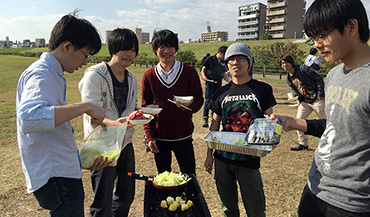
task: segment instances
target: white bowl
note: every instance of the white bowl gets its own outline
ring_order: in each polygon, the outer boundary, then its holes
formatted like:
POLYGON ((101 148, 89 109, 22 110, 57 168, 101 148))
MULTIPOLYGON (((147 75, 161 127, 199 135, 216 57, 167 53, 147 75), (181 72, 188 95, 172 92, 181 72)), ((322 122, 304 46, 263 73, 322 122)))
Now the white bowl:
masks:
POLYGON ((190 103, 191 101, 194 97, 192 96, 174 96, 176 100, 176 101, 180 101, 182 103, 190 103))
POLYGON ((145 107, 143 107, 141 108, 141 109, 144 113, 149 114, 157 114, 161 112, 162 108, 145 107))
POLYGON ((131 124, 135 125, 139 125, 148 124, 154 117, 151 115, 147 114, 143 114, 146 119, 140 119, 128 120, 131 124))

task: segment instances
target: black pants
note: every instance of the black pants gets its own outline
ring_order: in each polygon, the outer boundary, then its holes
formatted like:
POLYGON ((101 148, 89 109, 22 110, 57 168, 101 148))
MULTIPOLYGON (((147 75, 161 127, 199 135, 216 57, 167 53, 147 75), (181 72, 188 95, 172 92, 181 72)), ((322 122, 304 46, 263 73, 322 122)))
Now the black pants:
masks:
POLYGON ((184 140, 178 141, 170 141, 172 142, 165 141, 161 141, 157 140, 157 145, 161 152, 155 154, 155 159, 157 167, 158 173, 161 173, 165 171, 172 172, 171 165, 172 159, 172 155, 171 151, 175 152, 174 153, 182 173, 190 174, 191 173, 195 174, 195 163, 194 150, 192 142, 193 141, 192 137, 184 140))
POLYGON ((369 217, 370 213, 356 213, 348 211, 331 205, 325 202, 314 195, 312 193, 308 187, 307 184, 304 188, 301 199, 298 209, 298 216, 301 217, 369 217))

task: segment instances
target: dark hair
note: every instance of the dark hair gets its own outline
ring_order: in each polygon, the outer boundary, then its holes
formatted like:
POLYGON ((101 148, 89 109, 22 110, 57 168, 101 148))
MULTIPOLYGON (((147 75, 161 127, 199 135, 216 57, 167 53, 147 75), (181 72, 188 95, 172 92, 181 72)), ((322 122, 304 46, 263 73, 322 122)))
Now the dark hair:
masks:
POLYGON ((176 52, 178 51, 179 47, 179 43, 177 35, 172 32, 171 30, 165 29, 163 30, 155 31, 154 30, 151 44, 152 42, 152 49, 156 55, 156 53, 157 49, 162 45, 164 45, 168 47, 175 47, 176 52))
POLYGON ((304 20, 303 27, 306 33, 309 37, 318 35, 325 31, 329 31, 331 29, 337 29, 343 35, 344 28, 347 24, 349 20, 353 18, 357 20, 358 22, 360 40, 365 43, 369 40, 369 33, 368 20, 364 6, 360 0, 315 0, 306 12, 304 20))
POLYGON ((218 50, 218 52, 220 52, 224 54, 225 54, 226 51, 228 47, 226 46, 221 46, 218 50))
POLYGON ((289 55, 283 54, 285 55, 282 55, 279 59, 279 63, 280 67, 282 65, 282 61, 289 63, 293 66, 294 66, 294 62, 293 58, 289 55))
POLYGON ((80 49, 84 47, 91 49, 91 56, 99 52, 101 48, 101 39, 99 34, 94 26, 88 21, 84 19, 79 19, 72 15, 65 15, 59 20, 53 28, 50 38, 49 43, 49 50, 52 51, 56 49, 62 42, 67 41, 71 42, 75 49, 80 49))
POLYGON ((310 68, 311 68, 316 71, 317 71, 321 68, 320 67, 318 64, 314 63, 313 62, 310 66, 310 68))
POLYGON ((315 48, 311 48, 309 52, 310 55, 314 55, 319 51, 315 48))
POLYGON ((139 45, 138 40, 136 35, 132 30, 125 28, 115 28, 108 36, 107 42, 110 55, 112 56, 118 52, 121 51, 129 50, 133 48, 135 48, 136 56, 138 55, 139 51, 139 45))

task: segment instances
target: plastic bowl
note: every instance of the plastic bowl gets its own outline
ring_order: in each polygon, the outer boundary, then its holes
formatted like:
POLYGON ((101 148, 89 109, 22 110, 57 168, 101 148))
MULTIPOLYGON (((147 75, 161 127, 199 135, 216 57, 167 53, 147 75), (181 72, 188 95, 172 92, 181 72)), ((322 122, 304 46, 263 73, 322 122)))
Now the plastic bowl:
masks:
POLYGON ((128 120, 131 124, 135 125, 139 125, 148 124, 154 117, 151 115, 147 114, 143 114, 146 119, 140 119, 128 120))
POLYGON ((141 108, 141 109, 144 113, 149 114, 157 114, 161 112, 162 108, 145 107, 143 107, 141 108))
POLYGON ((180 101, 182 103, 190 103, 191 101, 191 99, 192 101, 194 97, 192 96, 174 96, 176 100, 176 101, 180 101))

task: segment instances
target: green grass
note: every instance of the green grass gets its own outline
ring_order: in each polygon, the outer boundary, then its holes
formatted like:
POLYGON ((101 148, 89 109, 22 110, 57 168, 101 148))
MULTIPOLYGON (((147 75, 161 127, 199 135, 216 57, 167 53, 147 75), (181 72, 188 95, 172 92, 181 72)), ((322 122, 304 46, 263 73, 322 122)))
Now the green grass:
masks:
MULTIPOLYGON (((16 88, 19 75, 36 59, 16 56, 0 56, 1 95, 0 126, 0 175, 0 204, 1 216, 7 217, 16 216, 26 216, 31 217, 46 216, 47 212, 39 207, 33 195, 27 194, 16 137, 15 100, 16 88)), ((309 145, 312 150, 301 152, 291 152, 288 148, 296 145, 287 136, 283 135, 280 144, 276 149, 261 160, 261 170, 266 198, 266 217, 278 217, 297 216, 297 208, 303 187, 307 181, 307 176, 312 160, 314 150, 317 146, 318 138, 310 138, 309 145)), ((203 167, 206 153, 206 145, 203 139, 208 134, 208 129, 202 127, 202 109, 193 115, 195 129, 193 134, 196 163, 197 178, 209 209, 212 216, 222 216, 220 202, 212 175, 206 173, 203 167)), ((133 141, 135 152, 136 173, 147 175, 157 174, 153 154, 146 153, 142 141, 144 133, 141 126, 136 126, 133 141)), ((278 103, 274 108, 273 112, 295 116, 297 107, 289 107, 285 94, 290 91, 284 79, 280 80, 275 76, 269 75, 263 79, 259 73, 254 77, 269 84, 273 87, 274 95, 278 103)), ((77 85, 83 74, 84 70, 93 64, 90 63, 72 74, 65 73, 68 87, 67 92, 68 104, 81 101, 77 85)), ((138 217, 143 216, 144 181, 136 181, 136 187, 135 200, 131 207, 129 216, 138 217)), ((83 169, 83 179, 85 191, 85 212, 86 216, 93 197, 89 175, 89 171, 83 169)), ((80 147, 83 137, 82 117, 78 117, 71 121, 75 131, 76 142, 80 147)), ((134 72, 138 79, 138 102, 140 107, 141 99, 141 81, 142 75, 147 68, 129 67, 134 72)), ((239 194, 239 206, 241 210, 241 217, 246 215, 239 194)), ((179 171, 176 160, 173 160, 173 171, 179 171)), ((292 137, 296 139, 296 131, 289 132, 292 137)))

